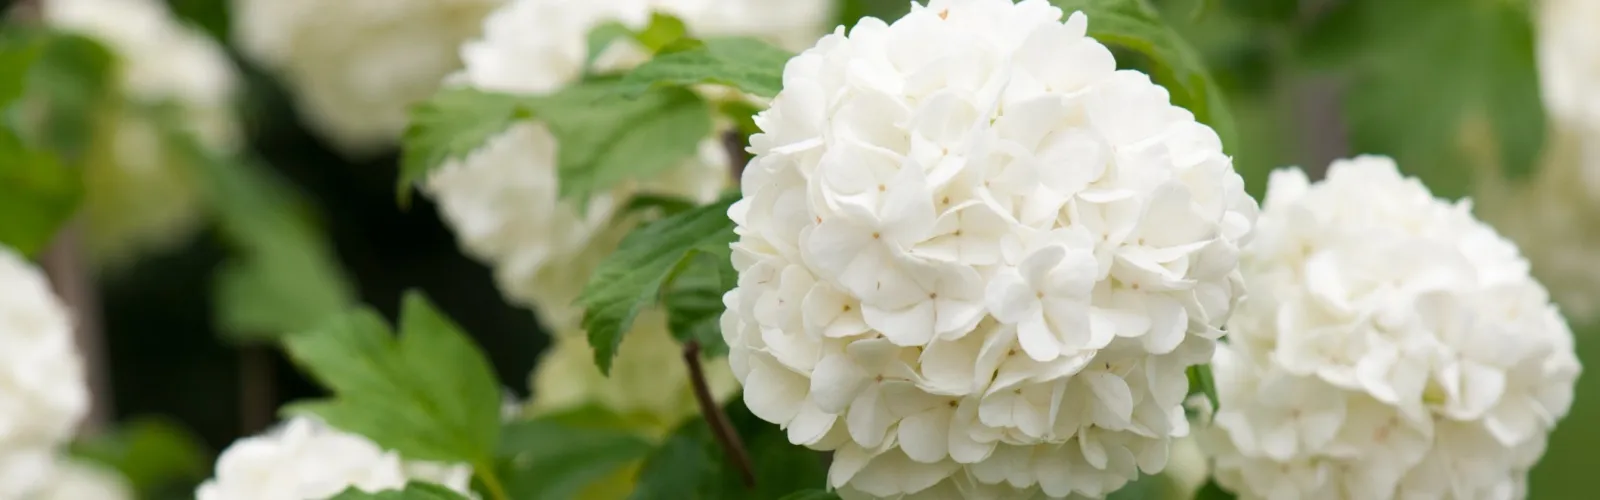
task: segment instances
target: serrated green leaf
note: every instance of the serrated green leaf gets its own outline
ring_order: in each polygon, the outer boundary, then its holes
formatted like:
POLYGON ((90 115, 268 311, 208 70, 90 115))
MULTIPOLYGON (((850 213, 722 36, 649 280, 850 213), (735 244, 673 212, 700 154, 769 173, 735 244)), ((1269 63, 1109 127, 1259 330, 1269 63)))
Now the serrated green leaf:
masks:
POLYGON ((668 312, 668 326, 674 337, 681 342, 695 341, 699 343, 705 356, 714 357, 725 355, 728 350, 721 333, 721 317, 726 308, 722 300, 723 296, 737 284, 737 274, 731 264, 731 253, 727 245, 707 248, 692 257, 688 265, 667 288, 662 297, 662 302, 668 312))
POLYGON ((1104 44, 1137 52, 1154 62, 1152 80, 1168 89, 1173 104, 1190 110, 1198 121, 1212 127, 1229 149, 1236 143, 1234 119, 1224 97, 1198 53, 1175 31, 1163 22, 1159 14, 1143 0, 1051 0, 1067 13, 1082 11, 1088 16, 1088 35, 1104 44))
POLYGON ((448 87, 413 107, 410 112, 410 123, 403 137, 403 146, 397 195, 403 207, 409 203, 412 187, 425 179, 430 171, 450 160, 463 158, 509 128, 513 123, 529 117, 529 111, 525 105, 526 98, 508 94, 483 91, 468 87, 448 87))
POLYGON ((505 478, 507 491, 511 497, 521 500, 564 500, 579 497, 581 492, 645 456, 652 449, 651 444, 633 433, 618 429, 577 425, 557 419, 542 418, 506 424, 498 450, 503 458, 501 477, 505 478))
POLYGON ((637 315, 643 308, 656 304, 665 288, 670 286, 674 278, 691 264, 695 256, 701 253, 722 251, 737 238, 726 212, 738 196, 729 195, 714 203, 642 226, 626 236, 620 244, 618 250, 605 259, 591 277, 577 303, 585 309, 582 323, 595 354, 595 361, 603 373, 609 373, 611 364, 626 333, 637 315))
POLYGON ((1216 388, 1211 368, 1208 364, 1191 366, 1186 369, 1190 395, 1201 394, 1209 401, 1213 412, 1220 409, 1216 388))
POLYGON ((285 336, 284 345, 293 360, 335 395, 330 399, 295 404, 285 409, 288 414, 311 413, 337 428, 366 436, 385 448, 393 449, 410 459, 490 464, 500 437, 500 395, 496 379, 482 353, 457 326, 438 312, 419 292, 407 293, 402 308, 398 341, 375 311, 363 309, 335 319, 318 330, 285 336))
POLYGON ((518 96, 461 88, 446 89, 412 110, 412 122, 406 133, 399 186, 401 203, 406 204, 411 187, 447 161, 466 157, 518 121, 535 117, 545 125, 559 144, 557 162, 560 196, 577 199, 581 208, 591 193, 605 190, 626 179, 647 177, 678 165, 695 154, 700 140, 711 133, 710 111, 696 93, 677 88, 652 90, 633 100, 621 97, 617 80, 603 79, 582 82, 545 96, 518 96))
POLYGON ((73 443, 69 451, 74 455, 119 471, 141 498, 157 498, 175 491, 185 491, 192 494, 194 486, 210 475, 210 459, 201 440, 178 424, 159 417, 140 417, 122 424, 110 432, 90 437, 73 443))
MULTIPOLYGON (((584 206, 590 194, 606 190, 627 179, 646 178, 679 165, 696 154, 701 140, 710 135, 712 128, 710 110, 698 95, 686 89, 670 88, 649 92, 634 100, 619 98, 603 99, 591 106, 578 107, 564 100, 572 92, 564 92, 539 101, 534 108, 536 115, 547 124, 560 146, 558 154, 559 191, 562 198, 576 199, 578 206, 584 206)), ((580 91, 590 92, 616 85, 608 81, 580 91)), ((594 102, 586 94, 581 102, 594 102)))
POLYGON ((419 482, 409 482, 403 490, 389 490, 377 492, 365 492, 353 486, 327 500, 468 500, 465 496, 441 485, 419 482))
POLYGON ((794 54, 754 38, 743 37, 705 38, 699 45, 689 44, 668 50, 636 68, 623 77, 623 83, 630 94, 637 95, 654 86, 665 85, 687 85, 709 83, 730 86, 751 94, 767 97, 775 96, 781 89, 784 66, 794 54))

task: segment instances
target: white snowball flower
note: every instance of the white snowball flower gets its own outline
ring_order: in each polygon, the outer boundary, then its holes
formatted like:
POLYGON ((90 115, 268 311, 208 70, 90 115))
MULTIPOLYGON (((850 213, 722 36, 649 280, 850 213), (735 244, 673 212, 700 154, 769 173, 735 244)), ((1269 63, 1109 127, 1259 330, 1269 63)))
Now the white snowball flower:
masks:
POLYGON ((116 471, 98 465, 76 460, 60 460, 56 473, 52 475, 47 486, 41 491, 33 496, 30 500, 131 500, 136 498, 127 479, 116 471))
POLYGON ((0 246, 0 498, 21 498, 38 491, 55 469, 59 448, 70 439, 88 410, 89 396, 81 359, 74 342, 70 317, 64 305, 56 298, 43 274, 9 249, 0 246))
POLYGON ((295 98, 299 110, 312 127, 349 155, 366 155, 395 143, 408 122, 408 106, 436 92, 442 78, 462 67, 456 47, 477 34, 483 18, 505 0, 232 0, 232 24, 237 45, 246 56, 278 75, 295 98))
POLYGON ((1257 231, 1240 258, 1250 296, 1228 324, 1229 342, 1217 348, 1213 365, 1220 403, 1214 430, 1206 433, 1220 484, 1246 498, 1524 498, 1526 473, 1542 454, 1547 433, 1569 409, 1579 368, 1569 328, 1512 244, 1472 217, 1469 204, 1436 200, 1418 180, 1402 177, 1393 161, 1380 156, 1334 162, 1325 181, 1312 185, 1299 169, 1274 172, 1257 231))
POLYGON ((658 9, 680 17, 691 30, 699 34, 726 36, 754 36, 763 38, 791 50, 801 50, 813 44, 825 31, 833 13, 833 8, 838 2, 826 0, 650 0, 658 9))
POLYGON ((132 106, 158 104, 177 105, 183 121, 205 147, 229 151, 239 145, 239 125, 232 105, 239 85, 237 71, 220 45, 199 30, 178 21, 159 0, 43 0, 41 13, 48 24, 98 40, 116 56, 117 85, 123 99, 107 109, 85 172, 86 194, 85 208, 91 248, 95 255, 111 262, 139 251, 176 244, 193 232, 201 216, 196 182, 187 172, 178 153, 168 149, 157 125, 133 110, 132 106))
POLYGON ((1189 432, 1181 404, 1187 394, 1186 368, 1209 359, 1221 326, 1242 294, 1235 256, 1251 228, 1256 208, 1213 131, 1170 103, 1167 92, 1136 71, 1116 71, 1111 51, 1086 35, 1088 19, 1079 12, 1068 17, 1044 0, 932 0, 891 25, 872 18, 826 37, 786 65, 783 90, 756 120, 764 132, 752 139, 755 158, 742 177, 745 197, 730 210, 741 239, 733 246, 739 286, 727 295, 722 329, 750 411, 785 428, 791 442, 835 452, 829 482, 846 498, 1005 498, 1105 496, 1139 475, 1163 470, 1172 440, 1189 432))
POLYGON ((241 439, 225 450, 217 460, 215 477, 201 485, 196 492, 196 500, 299 500, 332 496, 350 487, 369 492, 402 489, 409 480, 433 482, 464 494, 469 493, 471 470, 468 466, 403 461, 395 452, 384 450, 362 436, 343 432, 310 418, 293 418, 267 434, 241 439))

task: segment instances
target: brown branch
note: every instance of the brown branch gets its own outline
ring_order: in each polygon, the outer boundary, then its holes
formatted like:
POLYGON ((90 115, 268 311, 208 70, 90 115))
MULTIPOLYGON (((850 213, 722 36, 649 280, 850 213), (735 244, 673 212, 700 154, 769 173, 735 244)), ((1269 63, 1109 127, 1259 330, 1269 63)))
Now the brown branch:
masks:
POLYGON ((240 359, 240 381, 239 406, 241 430, 244 435, 252 435, 262 431, 272 424, 276 407, 277 390, 276 390, 273 351, 263 345, 248 345, 239 349, 240 359))
POLYGON ((684 358, 689 370, 694 392, 702 413, 713 434, 727 457, 738 468, 746 488, 752 490, 757 482, 750 457, 739 436, 726 415, 712 396, 704 375, 700 359, 700 346, 698 341, 690 340, 684 344, 683 351, 684 358))
POLYGON ((75 340, 85 366, 85 374, 91 397, 89 412, 82 425, 82 431, 91 434, 104 429, 111 421, 113 406, 104 334, 102 330, 101 307, 93 276, 89 270, 83 241, 84 235, 83 222, 79 220, 71 223, 58 233, 55 240, 41 257, 41 263, 57 294, 69 309, 73 321, 75 340))

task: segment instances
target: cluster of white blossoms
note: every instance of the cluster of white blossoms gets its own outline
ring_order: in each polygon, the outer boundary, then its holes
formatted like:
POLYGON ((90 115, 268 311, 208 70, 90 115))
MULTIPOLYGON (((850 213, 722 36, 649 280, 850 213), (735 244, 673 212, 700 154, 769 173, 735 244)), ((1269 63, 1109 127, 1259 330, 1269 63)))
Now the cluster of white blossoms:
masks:
POLYGON ((1579 368, 1570 331, 1514 246, 1471 215, 1469 204, 1436 200, 1418 180, 1402 177, 1393 161, 1380 156, 1334 162, 1325 181, 1312 185, 1299 169, 1274 172, 1254 238, 1240 257, 1250 297, 1228 323, 1228 342, 1218 348, 1213 364, 1220 404, 1213 431, 1205 433, 1220 484, 1247 498, 1523 498, 1527 472, 1543 452, 1547 434, 1569 408, 1579 368))
MULTIPOLYGON (((366 155, 395 143, 408 123, 408 107, 437 91, 442 78, 461 67, 457 46, 479 33, 480 22, 505 0, 232 0, 232 23, 236 44, 245 55, 275 73, 285 84, 308 124, 349 155, 366 155)), ((545 25, 529 25, 528 30, 541 29, 545 25)))
POLYGON ((239 126, 233 104, 238 85, 237 71, 220 45, 199 30, 178 21, 161 0, 44 0, 41 5, 44 19, 50 25, 98 40, 115 56, 117 100, 106 104, 94 131, 95 141, 85 168, 85 211, 91 252, 104 261, 115 261, 143 250, 154 250, 179 242, 192 233, 200 219, 200 200, 195 181, 181 163, 183 156, 167 147, 158 125, 133 107, 156 104, 175 105, 182 114, 182 121, 205 147, 228 151, 238 146, 239 126))
MULTIPOLYGON (((423 186, 468 252, 493 265, 501 291, 515 302, 534 308, 557 338, 535 376, 535 407, 548 409, 585 400, 604 403, 615 410, 651 414, 669 428, 681 417, 693 413, 690 385, 676 349, 672 348, 664 314, 645 313, 626 337, 613 376, 605 378, 594 366, 579 325, 580 311, 572 304, 603 257, 613 252, 631 226, 616 219, 625 203, 636 193, 675 195, 707 203, 733 182, 729 156, 715 134, 701 143, 698 156, 671 170, 649 178, 632 180, 592 196, 585 208, 559 196, 556 155, 559 146, 544 124, 532 121, 514 125, 468 157, 441 167, 423 186), (573 380, 589 381, 578 386, 560 387, 573 380)), ((466 67, 450 82, 490 91, 535 95, 552 92, 578 81, 588 67, 588 33, 607 22, 642 30, 654 11, 679 16, 695 35, 762 35, 784 40, 812 40, 821 33, 829 0, 743 0, 733 1, 671 0, 513 0, 485 19, 482 38, 465 44, 460 53, 466 67)), ((631 40, 619 40, 601 53, 592 70, 617 72, 638 64, 649 55, 631 40)), ((729 396, 736 389, 725 366, 711 368, 709 376, 718 395, 729 396)))
POLYGON ((44 275, 36 268, 10 250, 0 245, 0 499, 26 498, 45 489, 56 473, 61 446, 69 440, 88 411, 89 397, 82 362, 75 345, 70 316, 64 305, 54 295, 44 275))
POLYGON ((424 481, 438 484, 464 494, 470 493, 471 468, 465 465, 448 465, 426 462, 405 461, 395 452, 385 450, 362 436, 338 431, 312 418, 293 418, 264 435, 241 439, 225 450, 217 460, 215 477, 201 485, 196 492, 196 500, 298 500, 330 497, 352 487, 368 492, 403 489, 408 481, 424 481))
POLYGON ((739 286, 725 296, 723 332, 750 411, 786 429, 790 442, 835 451, 828 482, 846 498, 983 498, 1104 496, 1138 475, 1163 470, 1172 440, 1189 432, 1182 405, 1188 391, 1186 368, 1209 360, 1221 327, 1243 293, 1236 258, 1257 211, 1213 131, 1170 103, 1168 93, 1139 72, 1117 70, 1110 50, 1085 35, 1089 20, 1080 12, 1068 17, 1044 0, 933 0, 891 24, 864 18, 847 36, 841 29, 787 63, 782 91, 756 120, 763 132, 751 139, 755 158, 741 179, 745 196, 730 211, 741 239, 732 247, 739 286))

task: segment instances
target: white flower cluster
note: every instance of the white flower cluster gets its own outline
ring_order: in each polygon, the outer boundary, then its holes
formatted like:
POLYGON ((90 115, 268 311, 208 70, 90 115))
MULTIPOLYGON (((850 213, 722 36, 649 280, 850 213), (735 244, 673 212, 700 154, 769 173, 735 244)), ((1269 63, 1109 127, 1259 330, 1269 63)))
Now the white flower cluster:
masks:
POLYGON ((178 242, 190 234, 199 220, 199 197, 194 181, 177 161, 181 158, 167 147, 157 124, 133 110, 132 106, 156 104, 176 105, 182 114, 183 121, 205 146, 221 151, 238 147, 239 124, 232 105, 238 86, 237 70, 216 41, 175 19, 160 0, 45 0, 41 3, 45 21, 56 28, 72 31, 102 42, 114 55, 121 100, 106 108, 103 126, 96 130, 96 148, 86 166, 86 213, 91 249, 97 256, 112 261, 141 250, 155 249, 178 242))
POLYGON ((1438 201, 1417 180, 1402 177, 1393 161, 1379 156, 1334 162, 1325 181, 1312 186, 1298 169, 1274 172, 1256 233, 1241 258, 1250 296, 1228 324, 1228 343, 1218 348, 1213 366, 1220 402, 1214 430, 1206 435, 1220 484, 1247 498, 1524 498, 1526 473, 1543 452, 1547 433, 1568 410, 1579 369, 1569 329, 1512 244, 1472 217, 1469 204, 1438 201))
POLYGON ((408 106, 436 92, 442 78, 461 67, 457 46, 477 34, 483 17, 505 0, 232 0, 232 17, 236 43, 247 56, 278 75, 296 99, 300 113, 317 130, 349 155, 365 155, 394 143, 408 122, 408 106))
POLYGON ((265 435, 241 439, 224 451, 217 461, 215 477, 200 486, 196 493, 196 500, 299 500, 330 497, 351 487, 370 492, 400 489, 409 481, 433 482, 464 494, 469 493, 472 470, 468 466, 404 461, 394 452, 384 450, 362 436, 343 432, 310 418, 294 418, 265 435))
POLYGON ((0 247, 0 499, 25 498, 43 489, 55 474, 60 447, 71 438, 88 410, 89 396, 81 360, 74 342, 71 320, 67 310, 56 298, 42 273, 5 247, 0 247))
POLYGON ((1062 23, 1063 12, 1043 0, 933 0, 891 24, 864 18, 847 36, 841 29, 788 63, 782 91, 756 121, 764 132, 751 140, 756 157, 743 175, 744 198, 729 211, 741 238, 733 247, 739 285, 725 297, 724 335, 750 411, 787 429, 790 442, 835 451, 828 482, 847 498, 983 498, 1103 496, 1138 475, 1164 469, 1172 439, 1189 433, 1181 404, 1187 393, 1186 367, 1209 360, 1223 323, 1243 293, 1235 258, 1257 210, 1213 131, 1170 103, 1167 92, 1139 72, 1117 71, 1110 50, 1085 35, 1088 19, 1078 12, 1062 23))
MULTIPOLYGON (((688 383, 675 349, 655 352, 668 337, 664 315, 648 313, 640 318, 619 352, 618 374, 606 379, 593 365, 591 356, 577 362, 588 349, 578 324, 579 312, 572 304, 603 257, 615 249, 631 226, 615 220, 624 204, 636 193, 676 195, 707 203, 732 182, 730 159, 715 135, 702 142, 697 158, 653 178, 636 180, 594 195, 585 208, 560 198, 556 163, 557 143, 543 123, 524 122, 499 135, 469 157, 442 167, 423 186, 468 251, 493 265, 501 291, 515 301, 534 308, 556 335, 555 344, 535 377, 536 408, 549 408, 587 398, 601 400, 617 410, 646 410, 669 427, 692 410, 688 383), (583 395, 557 385, 569 380, 586 380, 583 395), (660 373, 663 362, 678 368, 660 373)), ((513 0, 484 21, 483 38, 462 46, 463 71, 451 79, 456 83, 486 90, 523 94, 547 94, 579 80, 588 62, 588 33, 610 21, 638 30, 646 25, 653 10, 680 16, 695 34, 771 35, 786 39, 812 38, 820 33, 827 0, 788 1, 752 0, 710 2, 687 0, 513 0)), ((602 52, 594 69, 615 72, 641 63, 648 55, 635 43, 620 40, 602 52)), ((709 370, 721 397, 733 394, 732 376, 723 366, 709 370)))

